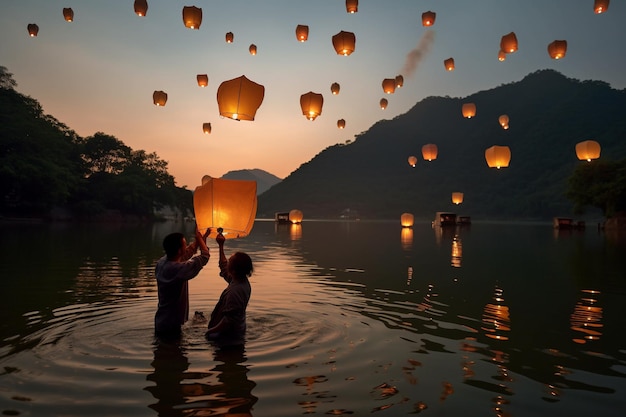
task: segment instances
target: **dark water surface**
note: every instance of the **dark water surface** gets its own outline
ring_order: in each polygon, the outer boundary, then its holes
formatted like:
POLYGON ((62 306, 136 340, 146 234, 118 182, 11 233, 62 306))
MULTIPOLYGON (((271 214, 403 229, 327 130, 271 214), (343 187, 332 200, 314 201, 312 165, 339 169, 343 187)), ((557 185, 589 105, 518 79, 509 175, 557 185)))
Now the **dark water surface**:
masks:
MULTIPOLYGON (((257 221, 249 238, 227 241, 227 253, 242 249, 252 256, 255 266, 248 316, 247 342, 243 349, 221 349, 204 340, 205 322, 188 322, 181 343, 155 344, 152 325, 157 299, 153 271, 163 237, 171 231, 183 231, 192 238, 193 224, 122 225, 0 224, 0 285, 3 301, 0 305, 0 410, 3 415, 40 416, 230 416, 364 415, 533 416, 623 416, 626 405, 626 236, 600 233, 593 227, 583 231, 555 232, 549 224, 510 224, 476 223, 464 229, 432 229, 430 224, 418 224, 411 230, 402 230, 397 222, 305 222, 300 226, 277 226, 271 221, 257 221)), ((191 310, 209 315, 225 283, 218 275, 216 243, 211 240, 212 259, 191 285, 191 310)))

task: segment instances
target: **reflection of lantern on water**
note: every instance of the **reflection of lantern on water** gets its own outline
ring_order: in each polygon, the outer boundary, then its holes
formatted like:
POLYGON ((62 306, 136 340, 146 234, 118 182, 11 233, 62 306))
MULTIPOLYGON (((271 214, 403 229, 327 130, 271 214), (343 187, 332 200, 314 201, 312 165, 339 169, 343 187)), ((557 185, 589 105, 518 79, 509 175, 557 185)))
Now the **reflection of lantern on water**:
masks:
POLYGON ((297 209, 292 209, 289 213, 289 221, 293 224, 298 224, 302 222, 303 218, 303 213, 301 210, 297 209))
POLYGON ((462 255, 462 244, 461 239, 457 236, 456 235, 452 241, 451 260, 451 265, 454 267, 461 267, 462 255))
POLYGON ((414 222, 414 215, 411 213, 406 213, 406 212, 402 214, 400 219, 401 225, 404 228, 409 228, 413 226, 414 222))
POLYGON ((265 87, 250 80, 243 75, 240 77, 222 82, 218 88, 217 93, 217 97, 219 112, 221 116, 237 120, 242 120, 253 121, 255 116, 256 112, 262 103, 264 97, 265 87))
POLYGON ((598 340, 602 334, 600 330, 603 326, 602 322, 603 308, 597 305, 598 300, 595 297, 601 292, 593 290, 583 290, 583 297, 577 303, 573 312, 570 317, 570 321, 571 329, 578 333, 572 340, 577 343, 584 344, 589 341, 598 340))
POLYGON ((493 303, 486 304, 482 316, 482 325, 481 329, 485 332, 485 336, 497 340, 507 340, 509 339, 506 332, 510 331, 510 319, 508 306, 502 304, 504 300, 502 296, 503 290, 497 287, 496 287, 493 299, 493 303))
MULTIPOLYGON (((412 266, 409 266, 407 270, 407 285, 411 285, 410 284, 412 280, 413 274, 413 270, 412 266)), ((412 231, 411 229, 407 229, 407 230, 411 230, 412 233, 412 231)))
MULTIPOLYGON (((413 229, 410 227, 402 227, 401 230, 401 244, 403 249, 405 250, 409 250, 412 248, 413 238, 413 229)), ((412 268, 411 271, 412 273, 412 268)))
POLYGON ((215 238, 218 233, 217 229, 221 228, 226 239, 244 237, 249 234, 253 226, 257 208, 256 181, 223 179, 204 176, 202 180, 202 185, 195 188, 193 196, 194 212, 198 228, 203 232, 211 228, 210 238, 215 238))
POLYGON ((302 236, 302 224, 300 223, 292 223, 290 226, 290 236, 291 240, 299 240, 302 236))

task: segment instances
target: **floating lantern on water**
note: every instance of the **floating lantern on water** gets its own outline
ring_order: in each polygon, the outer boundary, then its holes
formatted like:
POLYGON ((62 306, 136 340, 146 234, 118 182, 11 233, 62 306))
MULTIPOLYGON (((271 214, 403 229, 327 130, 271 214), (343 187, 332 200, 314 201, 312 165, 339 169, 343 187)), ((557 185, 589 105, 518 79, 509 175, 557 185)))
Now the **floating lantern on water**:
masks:
POLYGON ((397 88, 399 88, 403 87, 403 85, 404 79, 402 75, 397 75, 395 78, 395 84, 397 88))
POLYGON ((343 119, 339 119, 337 122, 337 127, 340 129, 344 129, 346 124, 345 120, 343 119))
POLYGON ((604 12, 608 9, 609 5, 609 0, 595 0, 594 3, 594 13, 599 14, 600 14, 604 12))
POLYGON ((453 192, 452 195, 452 202, 457 205, 462 203, 464 198, 464 194, 461 192, 453 192))
POLYGON ((147 0, 135 0, 134 5, 134 10, 135 12, 138 16, 142 17, 146 16, 148 8, 148 5, 147 0))
POLYGON ((226 43, 233 43, 234 41, 234 34, 231 32, 227 32, 225 36, 225 39, 226 43))
POLYGON ((158 90, 153 92, 153 103, 157 106, 165 106, 168 97, 166 93, 162 91, 158 90))
POLYGON ((500 44, 500 49, 507 54, 516 52, 518 49, 518 41, 514 32, 510 32, 510 33, 502 36, 500 44))
POLYGON ((340 89, 340 85, 338 83, 334 82, 335 83, 332 83, 330 88, 333 95, 335 95, 339 94, 340 89))
POLYGON ((555 40, 548 45, 548 52, 551 58, 555 59, 559 59, 564 58, 567 50, 567 40, 555 40))
POLYGON ((307 25, 297 25, 296 29, 295 31, 297 40, 301 42, 305 42, 308 38, 309 30, 309 26, 307 25))
POLYGON ((31 37, 35 37, 38 35, 39 29, 38 25, 33 23, 29 24, 28 23, 27 28, 28 32, 31 37))
POLYGON ((463 117, 467 118, 471 118, 475 116, 476 114, 476 105, 473 103, 464 103, 462 106, 462 113, 463 117))
POLYGON ((253 121, 256 113, 263 101, 265 88, 261 85, 254 82, 242 75, 237 78, 222 82, 217 91, 217 100, 220 115, 231 119, 253 121))
POLYGON ((424 160, 431 161, 437 159, 438 151, 437 145, 433 144, 426 144, 422 146, 422 153, 424 160))
POLYGON ((499 116, 498 121, 502 128, 506 130, 509 128, 509 119, 508 115, 504 115, 506 114, 499 116))
POLYGON ((202 185, 195 188, 193 198, 194 212, 198 229, 203 232, 211 228, 208 238, 215 238, 218 233, 218 228, 222 229, 222 233, 226 239, 240 238, 248 235, 253 226, 257 208, 257 186, 256 181, 221 179, 205 176, 202 180, 202 185))
POLYGON ((197 76, 197 80, 198 86, 203 87, 209 86, 208 85, 209 80, 207 74, 198 74, 197 76))
POLYGON ((410 166, 415 167, 418 160, 418 158, 417 157, 412 155, 408 157, 408 162, 410 166))
POLYGON ((346 9, 347 13, 351 13, 352 14, 358 12, 358 0, 346 0, 346 9))
POLYGON ((354 52, 356 39, 354 33, 345 31, 341 31, 332 37, 332 43, 335 50, 338 55, 347 56, 354 52))
POLYGON ((74 13, 72 9, 70 8, 63 8, 63 11, 62 11, 64 18, 67 22, 72 22, 74 18, 74 13))
POLYGON ((435 23, 436 13, 431 11, 427 11, 422 14, 422 22, 423 26, 431 26, 435 23))
POLYGON ((203 123, 203 132, 208 135, 209 134, 211 133, 211 123, 210 123, 206 122, 208 123, 203 123))
POLYGON ((321 94, 310 91, 300 96, 300 102, 302 113, 307 119, 312 121, 322 114, 323 100, 323 95, 321 94))
POLYGON ((302 222, 303 218, 303 213, 301 210, 297 209, 292 209, 289 213, 289 221, 293 224, 298 224, 302 222))
POLYGON ((253 44, 252 43, 249 47, 249 53, 252 55, 256 55, 257 53, 257 46, 253 44))
POLYGON ((495 168, 499 169, 503 167, 508 167, 511 158, 511 154, 509 146, 501 146, 495 145, 485 150, 485 158, 487 163, 490 168, 495 168))
POLYGON ((414 224, 414 215, 410 213, 406 213, 401 214, 400 222, 402 227, 405 228, 409 228, 413 226, 414 224))
POLYGON ((381 109, 386 109, 388 105, 388 100, 386 98, 382 98, 379 103, 381 109))
POLYGON ((382 87, 383 91, 387 94, 392 94, 395 92, 396 84, 395 78, 387 78, 382 81, 382 87))
POLYGON ((578 143, 576 146, 576 153, 579 160, 585 160, 589 162, 594 159, 598 159, 600 155, 601 149, 600 144, 596 141, 592 140, 588 140, 578 143))
POLYGON ((192 29, 198 30, 202 22, 202 9, 195 6, 183 6, 182 16, 185 27, 192 29))
POLYGON ((453 58, 451 57, 445 60, 444 61, 444 66, 447 71, 453 71, 455 68, 455 63, 453 58))

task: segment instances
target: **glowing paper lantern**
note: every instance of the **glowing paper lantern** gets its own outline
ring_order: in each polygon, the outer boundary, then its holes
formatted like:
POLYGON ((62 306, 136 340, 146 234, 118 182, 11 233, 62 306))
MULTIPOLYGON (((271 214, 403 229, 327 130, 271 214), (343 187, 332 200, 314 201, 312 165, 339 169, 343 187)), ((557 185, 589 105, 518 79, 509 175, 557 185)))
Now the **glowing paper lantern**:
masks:
POLYGON ((445 60, 444 61, 444 66, 447 71, 453 71, 455 68, 455 63, 453 58, 452 57, 445 60))
POLYGON ((345 31, 341 31, 332 37, 332 43, 335 50, 338 55, 347 56, 354 52, 355 48, 356 39, 354 33, 345 31))
POLYGON ((322 114, 323 100, 322 94, 316 93, 311 91, 300 96, 300 102, 302 113, 307 119, 312 121, 322 114))
POLYGON ((36 37, 38 34, 39 28, 37 24, 36 24, 30 23, 32 24, 28 24, 27 27, 28 32, 31 37, 36 37))
POLYGON ((608 9, 609 5, 609 0, 595 0, 594 3, 594 11, 596 14, 600 14, 604 12, 608 9))
POLYGON ((211 132, 211 123, 203 123, 203 132, 206 134, 210 134, 211 132))
POLYGON ((303 218, 303 212, 300 210, 296 209, 292 209, 289 213, 289 221, 293 224, 298 224, 302 222, 303 218))
POLYGON ((67 22, 72 22, 74 18, 74 13, 72 9, 70 8, 63 8, 63 11, 62 11, 64 18, 67 22))
POLYGON ((308 38, 309 30, 309 26, 307 25, 297 25, 296 29, 295 31, 297 40, 301 42, 305 42, 308 38))
POLYGON ((518 41, 514 32, 510 32, 509 34, 503 35, 501 39, 500 46, 501 50, 506 53, 513 53, 518 50, 518 41))
POLYGON ((148 8, 147 0, 135 0, 134 5, 134 10, 137 15, 141 17, 142 17, 146 16, 148 8))
POLYGON ((160 91, 154 91, 153 94, 153 103, 157 106, 165 106, 168 97, 166 92, 160 91))
POLYGON ((461 192, 453 192, 452 195, 452 202, 457 205, 462 203, 463 202, 464 194, 461 192))
POLYGON ((381 109, 386 109, 388 105, 388 100, 386 98, 382 98, 379 103, 381 109))
POLYGON ((347 13, 354 13, 358 12, 358 0, 346 0, 346 9, 347 13))
POLYGON ((438 150, 437 145, 433 144, 427 144, 422 146, 422 153, 424 160, 431 161, 437 159, 438 150))
POLYGON ((402 227, 405 228, 409 228, 413 226, 414 224, 414 215, 410 213, 403 213, 400 218, 400 222, 402 227))
POLYGON ((217 91, 217 100, 220 115, 231 119, 253 121, 256 113, 263 101, 265 88, 261 85, 254 82, 243 76, 222 82, 217 91))
POLYGON ((256 55, 257 53, 257 46, 253 44, 252 43, 249 47, 249 51, 251 55, 256 55))
POLYGON ((422 14, 422 22, 423 26, 431 26, 434 24, 436 16, 436 13, 435 13, 431 11, 427 11, 422 14))
POLYGON ((395 86, 398 88, 402 88, 403 86, 404 79, 402 75, 397 75, 395 78, 395 86))
POLYGON ((331 84, 331 92, 334 96, 335 95, 339 94, 340 89, 340 85, 337 83, 335 82, 331 84))
POLYGON ((559 59, 564 58, 567 50, 567 40, 556 40, 548 45, 548 52, 551 58, 555 59, 559 59))
POLYGON ((506 60, 506 53, 504 51, 500 50, 498 53, 498 60, 501 61, 501 62, 506 60))
POLYGON ((503 167, 508 167, 511 158, 511 154, 509 146, 501 146, 495 145, 485 150, 485 158, 489 167, 499 169, 503 167))
POLYGON ((387 94, 393 94, 395 91, 396 86, 396 82, 395 78, 387 78, 382 81, 382 87, 383 91, 387 94))
POLYGON ((215 238, 218 233, 217 229, 222 227, 224 238, 229 239, 245 237, 249 234, 253 226, 257 208, 257 198, 256 194, 257 186, 256 181, 221 179, 204 176, 201 186, 196 187, 193 197, 194 211, 196 223, 200 231, 204 233, 207 229, 212 228, 208 238, 215 238))
POLYGON ((467 118, 471 118, 475 116, 476 114, 476 105, 473 103, 464 103, 462 106, 462 113, 463 117, 467 118))
POLYGON ((198 86, 203 87, 209 86, 208 85, 209 80, 207 74, 198 74, 197 76, 197 80, 198 86))
POLYGON ((182 16, 185 27, 192 29, 198 30, 202 22, 202 9, 195 6, 183 6, 182 16))
POLYGON ((506 130, 507 129, 509 128, 509 117, 506 115, 500 115, 498 121, 502 128, 506 130))
POLYGON ((408 158, 408 162, 410 166, 415 167, 418 160, 416 156, 409 156, 408 158))
POLYGON ((226 43, 232 43, 234 40, 234 34, 231 32, 227 32, 225 36, 225 39, 226 43))
POLYGON ((596 141, 592 140, 589 140, 578 143, 575 147, 577 156, 580 160, 585 160, 589 162, 593 159, 599 158, 601 150, 600 144, 596 141))
POLYGON ((346 124, 345 120, 343 119, 339 119, 337 122, 337 127, 340 129, 344 129, 346 124))

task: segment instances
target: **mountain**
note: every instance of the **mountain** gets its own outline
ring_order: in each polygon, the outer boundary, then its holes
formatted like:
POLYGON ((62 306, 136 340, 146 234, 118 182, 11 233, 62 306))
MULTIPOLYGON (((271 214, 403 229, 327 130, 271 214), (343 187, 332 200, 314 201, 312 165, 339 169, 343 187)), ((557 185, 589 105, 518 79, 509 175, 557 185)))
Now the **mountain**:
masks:
POLYGON ((598 141, 602 147, 601 159, 619 160, 626 157, 626 90, 616 90, 603 81, 581 81, 569 78, 553 70, 540 70, 526 76, 520 81, 477 92, 465 98, 427 97, 407 112, 391 120, 379 121, 349 144, 339 144, 328 147, 276 185, 259 196, 257 217, 273 217, 275 212, 301 209, 306 218, 337 218, 347 210, 361 218, 399 218, 404 211, 423 219, 432 219, 436 211, 453 211, 476 218, 523 219, 548 219, 554 216, 571 215, 573 206, 564 196, 568 179, 579 162, 574 149, 578 142, 591 139, 598 141), (488 168, 485 159, 485 150, 494 145, 509 145, 512 155, 509 167, 500 169, 488 168), (429 163, 421 158, 421 146, 431 143, 438 146, 438 158, 429 163), (461 105, 469 102, 476 103, 476 116, 470 119, 462 118, 461 105), (459 207, 451 203, 451 192, 464 192, 464 201, 459 207), (503 113, 509 116, 509 130, 504 130, 497 120, 503 113), (414 168, 409 165, 407 160, 412 154, 420 159, 414 168))
POLYGON ((257 195, 261 194, 282 180, 280 178, 266 171, 259 169, 246 169, 244 170, 238 170, 230 171, 223 175, 221 178, 239 180, 253 180, 257 182, 257 195))

